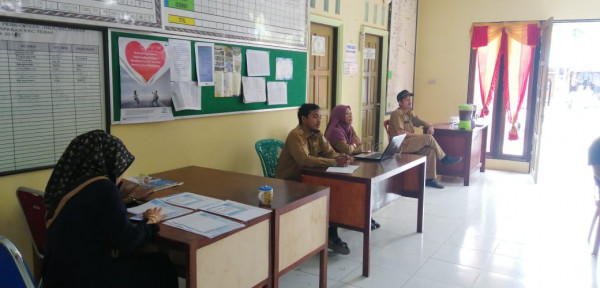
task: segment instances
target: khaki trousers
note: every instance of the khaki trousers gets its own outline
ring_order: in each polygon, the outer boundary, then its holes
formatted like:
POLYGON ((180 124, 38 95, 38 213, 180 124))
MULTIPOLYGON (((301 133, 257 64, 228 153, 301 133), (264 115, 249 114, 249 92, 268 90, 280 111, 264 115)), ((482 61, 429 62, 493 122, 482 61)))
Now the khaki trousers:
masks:
POLYGON ((405 153, 422 155, 426 156, 426 179, 436 179, 436 160, 444 158, 446 154, 445 154, 432 135, 427 134, 423 134, 414 137, 406 138, 405 139, 402 144, 402 152, 405 153))

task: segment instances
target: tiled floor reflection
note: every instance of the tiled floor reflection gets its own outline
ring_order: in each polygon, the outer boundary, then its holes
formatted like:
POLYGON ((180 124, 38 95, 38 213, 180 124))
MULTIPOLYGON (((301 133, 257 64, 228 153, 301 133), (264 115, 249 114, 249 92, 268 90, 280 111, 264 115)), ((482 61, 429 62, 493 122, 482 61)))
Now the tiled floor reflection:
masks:
MULTIPOLYGON (((538 184, 534 184, 530 175, 489 170, 484 173, 474 172, 470 187, 463 186, 460 178, 442 178, 445 190, 426 188, 424 226, 422 234, 416 232, 416 200, 403 197, 373 214, 375 219, 383 226, 372 233, 372 250, 371 276, 367 278, 361 276, 362 233, 341 229, 341 237, 349 243, 352 253, 346 256, 330 252, 328 260, 328 287, 360 287, 445 288, 472 287, 479 288, 532 287, 546 288, 559 287, 597 287, 596 258, 590 255, 587 234, 594 210, 593 184, 590 177, 572 175, 568 172, 546 173, 538 184)), ((280 282, 280 287, 290 288, 303 287, 318 287, 318 262, 315 257, 285 275, 280 282)), ((583 164, 582 169, 590 176, 591 170, 583 164)))

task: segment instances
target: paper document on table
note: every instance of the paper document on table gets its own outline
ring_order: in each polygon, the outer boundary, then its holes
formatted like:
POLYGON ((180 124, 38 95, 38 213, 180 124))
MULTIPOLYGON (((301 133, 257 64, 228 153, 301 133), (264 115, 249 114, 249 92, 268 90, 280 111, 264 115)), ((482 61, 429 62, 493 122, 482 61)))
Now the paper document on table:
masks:
POLYGON ((183 208, 170 205, 164 202, 157 199, 155 199, 143 204, 138 206, 132 207, 127 209, 128 212, 132 214, 137 214, 129 219, 134 220, 139 220, 143 219, 142 214, 147 210, 153 208, 162 208, 161 214, 168 215, 162 220, 173 218, 193 211, 183 208))
POLYGON ((164 222, 164 224, 211 238, 245 226, 243 224, 228 220, 218 216, 203 212, 198 212, 164 222))
POLYGON ((192 209, 201 209, 205 207, 213 205, 225 201, 218 199, 214 198, 196 194, 188 192, 184 192, 160 198, 163 201, 172 204, 181 206, 192 209))
POLYGON ((356 165, 349 165, 345 167, 329 167, 326 171, 326 172, 345 173, 351 174, 360 166, 356 165))
POLYGON ((271 210, 256 207, 229 200, 227 200, 220 203, 215 204, 208 207, 203 208, 202 210, 236 219, 243 221, 247 221, 271 212, 271 210))

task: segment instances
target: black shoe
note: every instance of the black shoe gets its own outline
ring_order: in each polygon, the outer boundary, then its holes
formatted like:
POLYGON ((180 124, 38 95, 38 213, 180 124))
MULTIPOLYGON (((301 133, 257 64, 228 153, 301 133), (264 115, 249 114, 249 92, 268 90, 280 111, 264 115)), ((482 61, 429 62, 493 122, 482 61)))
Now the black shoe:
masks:
POLYGON ((350 254, 350 250, 348 247, 347 243, 344 242, 339 238, 332 240, 331 238, 328 242, 328 248, 339 254, 346 255, 350 254))
POLYGON ((373 219, 371 219, 371 230, 375 230, 381 227, 381 225, 373 219))
POLYGON ((462 157, 455 157, 447 155, 445 157, 441 159, 442 164, 445 165, 452 165, 457 163, 461 161, 462 159, 462 157))
POLYGON ((434 179, 427 179, 425 183, 426 186, 435 188, 439 189, 443 189, 444 187, 444 186, 440 184, 434 179))

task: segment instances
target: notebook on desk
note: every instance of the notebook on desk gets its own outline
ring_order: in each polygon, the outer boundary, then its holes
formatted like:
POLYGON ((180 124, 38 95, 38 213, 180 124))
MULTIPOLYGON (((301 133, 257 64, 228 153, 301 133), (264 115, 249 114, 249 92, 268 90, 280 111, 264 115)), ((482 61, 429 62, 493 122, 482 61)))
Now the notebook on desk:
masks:
POLYGON ((384 151, 385 152, 371 152, 358 154, 354 156, 354 158, 364 160, 375 160, 380 161, 388 159, 393 157, 395 153, 399 150, 402 143, 405 138, 406 134, 401 134, 403 135, 398 135, 392 138, 390 142, 384 151))

